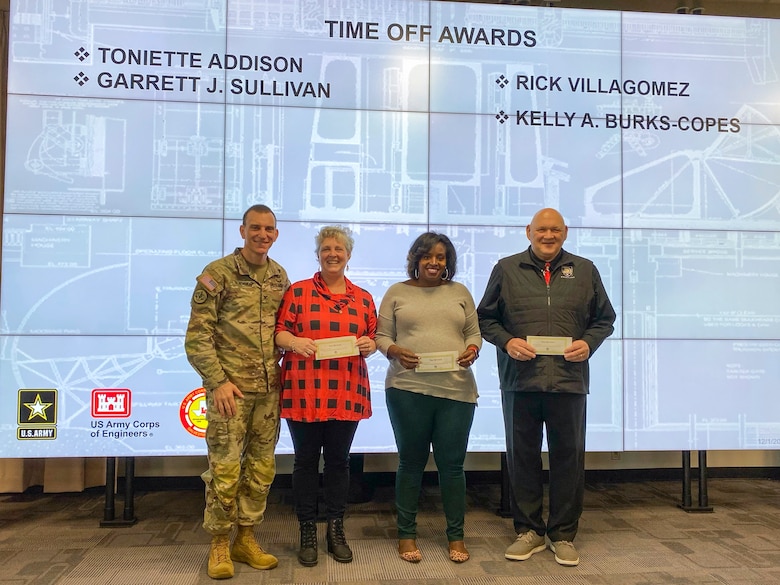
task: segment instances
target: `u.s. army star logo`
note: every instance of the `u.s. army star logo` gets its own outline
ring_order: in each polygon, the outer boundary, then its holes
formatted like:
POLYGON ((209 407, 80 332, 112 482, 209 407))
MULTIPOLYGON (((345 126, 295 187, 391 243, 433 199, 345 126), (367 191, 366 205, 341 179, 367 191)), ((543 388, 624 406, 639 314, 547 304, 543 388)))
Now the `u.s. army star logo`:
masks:
POLYGON ((200 304, 205 302, 208 296, 206 292, 203 290, 196 290, 193 296, 193 301, 199 304, 200 304))

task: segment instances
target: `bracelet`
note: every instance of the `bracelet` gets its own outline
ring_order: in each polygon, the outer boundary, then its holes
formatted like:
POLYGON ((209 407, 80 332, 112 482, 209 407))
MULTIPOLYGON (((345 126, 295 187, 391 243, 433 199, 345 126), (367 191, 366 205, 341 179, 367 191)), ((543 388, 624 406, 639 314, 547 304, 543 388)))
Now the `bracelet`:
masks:
POLYGON ((473 359, 477 359, 479 356, 479 350, 478 346, 472 344, 468 346, 467 349, 471 349, 473 350, 475 354, 475 358, 473 359))

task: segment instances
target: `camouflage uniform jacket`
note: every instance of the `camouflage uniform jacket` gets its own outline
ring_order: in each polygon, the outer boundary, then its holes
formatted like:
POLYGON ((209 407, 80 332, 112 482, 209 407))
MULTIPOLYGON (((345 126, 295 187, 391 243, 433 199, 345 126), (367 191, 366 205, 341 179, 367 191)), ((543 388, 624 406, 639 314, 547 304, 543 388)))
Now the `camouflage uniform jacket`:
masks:
POLYGON ((278 392, 280 388, 280 352, 273 342, 278 308, 290 281, 283 267, 269 258, 265 277, 260 281, 241 253, 241 248, 237 248, 233 253, 209 264, 198 278, 191 300, 191 313, 185 340, 185 350, 190 363, 202 378, 204 388, 210 392, 230 379, 243 392, 278 392))

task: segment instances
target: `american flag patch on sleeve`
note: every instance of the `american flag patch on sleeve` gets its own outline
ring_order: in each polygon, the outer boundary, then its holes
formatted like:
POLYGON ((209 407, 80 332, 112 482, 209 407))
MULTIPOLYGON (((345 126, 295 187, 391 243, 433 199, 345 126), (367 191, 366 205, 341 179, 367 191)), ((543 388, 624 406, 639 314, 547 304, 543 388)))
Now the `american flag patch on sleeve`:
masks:
POLYGON ((212 291, 216 290, 217 285, 216 281, 207 273, 203 273, 198 279, 198 280, 207 290, 212 291))

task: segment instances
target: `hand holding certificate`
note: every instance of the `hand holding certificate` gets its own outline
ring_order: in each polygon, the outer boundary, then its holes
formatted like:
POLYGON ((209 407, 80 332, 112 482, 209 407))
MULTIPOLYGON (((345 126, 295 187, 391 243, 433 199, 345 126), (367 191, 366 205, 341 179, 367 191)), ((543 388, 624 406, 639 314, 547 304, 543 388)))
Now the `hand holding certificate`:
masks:
POLYGON ((328 359, 334 359, 344 357, 359 355, 359 350, 357 344, 357 338, 354 336, 344 336, 340 337, 328 338, 314 340, 316 347, 315 359, 319 360, 328 359))
POLYGON ((415 369, 418 372, 442 372, 457 371, 461 369, 457 362, 458 355, 458 351, 445 351, 441 352, 437 352, 421 353, 417 354, 419 359, 418 364, 415 369))
POLYGON ((572 337, 536 336, 527 336, 526 342, 533 347, 537 355, 564 355, 564 350, 572 344, 572 337))

